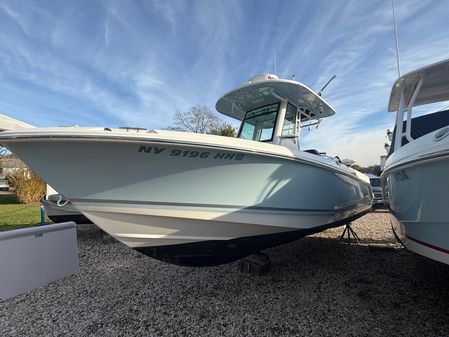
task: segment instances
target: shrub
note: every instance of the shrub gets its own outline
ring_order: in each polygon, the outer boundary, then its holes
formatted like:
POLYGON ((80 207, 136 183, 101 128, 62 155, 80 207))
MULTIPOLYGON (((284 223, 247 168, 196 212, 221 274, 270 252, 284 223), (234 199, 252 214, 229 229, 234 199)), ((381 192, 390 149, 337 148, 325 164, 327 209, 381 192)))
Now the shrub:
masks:
POLYGON ((21 203, 34 203, 39 202, 41 198, 45 195, 46 187, 46 183, 36 174, 32 171, 27 169, 21 169, 9 175, 13 187, 15 187, 16 191, 17 200, 21 203))

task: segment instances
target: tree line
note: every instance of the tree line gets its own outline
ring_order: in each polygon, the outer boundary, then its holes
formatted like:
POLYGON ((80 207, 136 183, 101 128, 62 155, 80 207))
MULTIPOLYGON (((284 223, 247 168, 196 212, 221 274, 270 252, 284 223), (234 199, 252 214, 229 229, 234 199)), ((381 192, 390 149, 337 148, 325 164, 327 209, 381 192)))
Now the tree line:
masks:
POLYGON ((351 166, 351 167, 360 172, 367 174, 374 174, 372 175, 380 176, 382 172, 380 165, 372 165, 367 167, 363 167, 356 164, 352 165, 351 166))

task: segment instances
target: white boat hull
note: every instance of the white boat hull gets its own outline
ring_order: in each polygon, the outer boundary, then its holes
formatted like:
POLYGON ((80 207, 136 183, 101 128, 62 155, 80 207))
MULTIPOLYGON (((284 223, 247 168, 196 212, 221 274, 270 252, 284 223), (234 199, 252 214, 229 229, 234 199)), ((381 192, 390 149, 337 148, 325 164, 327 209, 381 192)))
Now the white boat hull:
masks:
POLYGON ((49 200, 45 199, 40 201, 44 209, 46 214, 49 219, 56 223, 66 222, 68 221, 72 221, 78 224, 85 224, 92 222, 87 218, 77 209, 73 206, 71 202, 67 201, 66 203, 61 206, 59 206, 56 200, 49 200))
POLYGON ((85 215, 104 230, 125 244, 147 255, 169 262, 186 265, 211 265, 231 261, 266 248, 297 239, 301 237, 321 231, 327 228, 342 225, 364 214, 362 206, 357 210, 352 209, 345 212, 281 212, 240 210, 200 211, 193 209, 180 211, 172 209, 167 209, 110 205, 95 203, 89 206, 83 203, 78 205, 85 215))
POLYGON ((414 107, 440 103, 449 100, 449 60, 444 60, 404 74, 396 80, 393 86, 388 107, 389 111, 396 111, 396 121, 389 155, 386 161, 382 179, 387 182, 389 191, 392 226, 398 239, 409 249, 426 257, 449 264, 449 211, 447 197, 449 185, 449 111, 445 108, 413 118, 413 111, 414 107))
MULTIPOLYGON (((62 140, 34 138, 15 141, 7 145, 33 169, 70 200, 82 213, 105 231, 132 248, 151 256, 165 261, 185 265, 210 265, 232 261, 258 251, 334 226, 341 225, 367 212, 371 208, 372 198, 369 183, 360 179, 356 174, 334 161, 327 166, 320 162, 320 156, 305 154, 301 157, 290 157, 220 146, 208 143, 185 144, 166 141, 137 140, 67 139, 62 140), (50 165, 47 158, 58 158, 58 165, 50 165)), ((241 140, 242 144, 255 143, 241 140)))
POLYGON ((432 159, 417 161, 406 166, 400 166, 396 169, 391 169, 386 175, 390 196, 391 223, 397 237, 408 249, 416 253, 444 263, 449 264, 449 214, 446 194, 449 190, 449 155, 432 159))

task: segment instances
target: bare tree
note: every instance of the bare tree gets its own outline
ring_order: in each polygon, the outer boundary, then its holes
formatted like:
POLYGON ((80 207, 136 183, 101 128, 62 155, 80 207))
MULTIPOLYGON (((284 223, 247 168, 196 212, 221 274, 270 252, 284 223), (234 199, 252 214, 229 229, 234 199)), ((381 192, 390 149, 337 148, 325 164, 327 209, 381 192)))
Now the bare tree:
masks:
POLYGON ((174 130, 191 132, 198 133, 211 133, 212 130, 216 129, 220 129, 224 126, 224 122, 215 114, 211 110, 205 106, 196 105, 198 106, 194 106, 185 112, 176 112, 174 118, 174 125, 168 129, 174 130))

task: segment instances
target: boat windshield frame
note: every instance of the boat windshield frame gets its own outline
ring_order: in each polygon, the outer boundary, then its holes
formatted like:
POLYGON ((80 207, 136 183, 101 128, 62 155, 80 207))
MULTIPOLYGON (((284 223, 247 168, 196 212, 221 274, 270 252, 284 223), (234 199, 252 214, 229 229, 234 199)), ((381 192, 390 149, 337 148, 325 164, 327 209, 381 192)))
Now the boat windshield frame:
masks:
POLYGON ((273 103, 257 107, 257 108, 247 111, 241 123, 237 137, 237 138, 250 140, 262 142, 273 142, 274 135, 278 122, 279 113, 281 104, 277 102, 273 103), (253 137, 249 139, 249 138, 242 137, 242 134, 247 121, 256 118, 267 115, 272 113, 276 113, 273 119, 273 124, 274 124, 272 129, 270 139, 261 139, 262 131, 259 136, 258 139, 254 139, 254 134, 256 130, 255 127, 253 133, 253 137), (270 107, 271 106, 276 106, 276 110, 272 109, 267 111, 256 114, 254 114, 256 110, 260 110, 264 108, 270 107))

